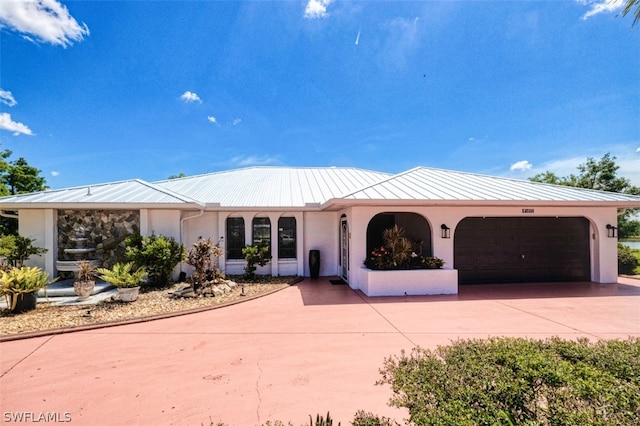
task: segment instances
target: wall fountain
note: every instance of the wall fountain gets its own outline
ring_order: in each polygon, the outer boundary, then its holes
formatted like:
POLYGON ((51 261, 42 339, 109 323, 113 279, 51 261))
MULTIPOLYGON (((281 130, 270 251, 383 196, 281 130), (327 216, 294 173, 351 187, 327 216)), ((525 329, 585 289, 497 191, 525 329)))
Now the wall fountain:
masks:
POLYGON ((88 238, 85 237, 86 232, 85 228, 81 226, 76 230, 75 237, 68 238, 74 243, 75 248, 67 248, 63 249, 64 253, 73 257, 73 260, 60 260, 56 261, 56 267, 58 271, 62 271, 69 272, 67 271, 77 272, 79 269, 79 263, 84 260, 86 260, 93 264, 94 267, 100 267, 102 263, 98 260, 93 260, 89 257, 95 252, 95 248, 87 246, 88 238))

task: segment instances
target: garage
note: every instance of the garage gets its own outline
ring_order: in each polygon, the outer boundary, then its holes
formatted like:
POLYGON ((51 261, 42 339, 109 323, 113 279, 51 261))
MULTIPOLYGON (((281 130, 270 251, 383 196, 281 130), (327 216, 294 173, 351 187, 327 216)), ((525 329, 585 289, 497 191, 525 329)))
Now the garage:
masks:
POLYGON ((581 217, 537 217, 533 218, 513 217, 467 217, 458 224, 454 236, 454 266, 458 271, 460 284, 536 282, 577 281, 591 281, 589 226, 588 220, 581 217))

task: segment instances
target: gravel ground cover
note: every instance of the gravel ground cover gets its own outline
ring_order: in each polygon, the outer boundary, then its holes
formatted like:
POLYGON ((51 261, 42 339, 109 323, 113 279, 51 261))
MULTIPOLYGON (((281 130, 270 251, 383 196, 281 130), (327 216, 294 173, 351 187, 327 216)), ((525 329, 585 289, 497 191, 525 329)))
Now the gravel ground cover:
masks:
POLYGON ((141 292, 137 301, 129 303, 125 303, 118 300, 108 300, 94 305, 54 306, 50 303, 38 303, 36 310, 20 314, 13 314, 7 309, 1 309, 0 314, 0 337, 22 333, 61 329, 148 318, 156 316, 214 308, 264 295, 286 287, 294 283, 295 279, 291 277, 275 277, 258 283, 244 283, 237 281, 238 285, 226 294, 214 297, 173 298, 170 294, 176 286, 166 289, 153 291, 141 292))

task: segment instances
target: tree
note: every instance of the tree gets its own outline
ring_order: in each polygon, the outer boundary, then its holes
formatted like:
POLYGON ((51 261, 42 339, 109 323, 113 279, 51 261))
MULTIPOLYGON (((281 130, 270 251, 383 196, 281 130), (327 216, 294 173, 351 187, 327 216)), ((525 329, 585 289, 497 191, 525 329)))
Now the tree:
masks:
POLYGON ((634 18, 634 20, 631 27, 635 26, 638 21, 640 21, 640 0, 627 0, 625 5, 623 9, 623 16, 626 16, 635 6, 635 11, 633 12, 634 18))
POLYGON ((182 178, 186 177, 186 175, 182 172, 181 172, 177 175, 171 175, 167 178, 170 180, 182 178))
MULTIPOLYGON (((636 195, 640 195, 640 187, 632 185, 629 179, 617 176, 617 172, 619 168, 615 161, 616 157, 607 152, 598 162, 589 156, 586 163, 578 165, 579 175, 572 174, 567 177, 559 177, 550 171, 538 174, 530 178, 531 181, 577 187, 598 190, 636 195)), ((620 238, 624 238, 637 235, 640 230, 640 222, 630 219, 638 209, 628 209, 625 214, 618 217, 618 234, 620 238)))
MULTIPOLYGON (((8 193, 12 195, 23 193, 27 193, 45 190, 49 188, 44 177, 40 176, 41 170, 29 165, 22 156, 16 160, 6 164, 6 169, 0 171, 0 181, 4 186, 8 193)), ((8 151, 4 151, 0 156, 4 155, 8 151)))

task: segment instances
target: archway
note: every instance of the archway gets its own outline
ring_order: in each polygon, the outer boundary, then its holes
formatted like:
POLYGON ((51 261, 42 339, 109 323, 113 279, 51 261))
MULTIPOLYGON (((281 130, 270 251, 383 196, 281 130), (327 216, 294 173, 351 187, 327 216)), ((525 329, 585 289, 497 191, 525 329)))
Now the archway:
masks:
POLYGON ((407 238, 416 243, 418 250, 417 254, 428 256, 432 256, 432 235, 431 228, 427 220, 419 214, 411 212, 384 212, 376 215, 370 220, 367 229, 367 258, 374 249, 383 245, 383 240, 382 235, 385 229, 392 228, 395 224, 403 229, 407 238))

